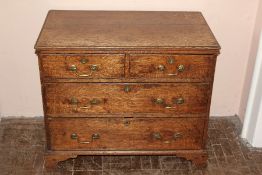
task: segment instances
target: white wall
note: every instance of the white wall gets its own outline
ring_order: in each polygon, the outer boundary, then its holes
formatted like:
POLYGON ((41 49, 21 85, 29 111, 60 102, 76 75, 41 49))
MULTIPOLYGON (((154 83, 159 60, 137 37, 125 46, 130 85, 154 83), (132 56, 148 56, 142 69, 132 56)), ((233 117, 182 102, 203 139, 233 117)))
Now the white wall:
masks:
POLYGON ((212 0, 214 1, 206 0, 160 0, 73 0, 1 0, 0 13, 0 63, 1 67, 0 72, 0 115, 5 116, 29 116, 42 115, 42 109, 39 76, 37 61, 33 48, 35 41, 40 30, 46 14, 49 9, 73 9, 96 10, 168 10, 172 11, 179 10, 188 11, 192 10, 197 11, 202 11, 222 47, 221 54, 218 59, 215 79, 214 90, 211 108, 211 115, 221 116, 238 114, 239 110, 241 94, 244 81, 245 67, 247 63, 257 7, 259 0, 254 0, 250 1, 246 0, 212 0))
POLYGON ((250 87, 254 69, 254 67, 257 56, 258 47, 260 35, 262 27, 262 1, 260 1, 258 5, 257 15, 256 16, 254 29, 252 38, 250 51, 247 64, 246 65, 246 69, 244 83, 243 85, 241 101, 239 109, 239 115, 242 121, 244 119, 249 93, 250 87))
POLYGON ((262 34, 261 32, 260 39, 260 43, 258 48, 258 52, 255 63, 250 92, 249 95, 247 106, 242 133, 242 137, 248 140, 248 141, 252 146, 257 147, 262 147, 262 134, 261 136, 262 130, 262 90, 261 92, 262 86, 262 34))
POLYGON ((249 59, 246 70, 246 74, 243 91, 241 100, 240 113, 239 111, 240 116, 244 121, 242 133, 242 137, 246 139, 252 146, 257 147, 262 147, 262 90, 261 92, 262 86, 262 2, 260 1, 258 8, 256 21, 253 35, 252 42, 249 59))

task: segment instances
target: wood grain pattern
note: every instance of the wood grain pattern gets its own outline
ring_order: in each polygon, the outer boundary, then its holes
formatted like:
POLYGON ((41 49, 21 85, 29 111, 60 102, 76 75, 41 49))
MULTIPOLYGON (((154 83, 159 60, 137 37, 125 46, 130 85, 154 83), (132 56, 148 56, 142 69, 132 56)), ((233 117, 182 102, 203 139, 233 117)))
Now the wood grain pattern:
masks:
POLYGON ((204 81, 208 81, 212 78, 212 74, 215 62, 214 61, 213 56, 207 55, 170 55, 148 54, 130 54, 130 77, 134 78, 138 77, 155 78, 167 78, 180 80, 187 81, 191 81, 193 80, 202 82, 204 81), (178 68, 180 66, 184 66, 184 70, 180 72, 178 68), (164 70, 159 70, 159 66, 162 66, 164 70))
POLYGON ((200 12, 175 12, 89 11, 52 11, 48 15, 35 46, 38 57, 40 70, 47 139, 46 166, 52 168, 57 162, 70 158, 74 158, 78 155, 174 155, 186 158, 202 168, 206 165, 207 155, 205 148, 207 137, 207 130, 216 60, 220 47, 204 18, 200 12), (162 104, 154 103, 158 97, 164 99, 162 104), (90 72, 91 65, 97 65, 98 70, 90 72), (77 71, 69 71, 69 67, 73 65, 77 67, 77 71), (182 138, 176 136, 173 140, 174 133, 182 133, 182 138), (183 71, 177 72, 179 65, 184 65, 183 71), (94 133, 99 133, 99 138, 91 139, 94 133), (77 139, 71 139, 72 132, 77 134, 77 139), (177 104, 178 98, 183 98, 183 104, 177 104), (159 71, 159 65, 164 66, 163 70, 159 71), (89 75, 84 77, 78 76, 82 74, 89 75), (83 58, 88 61, 80 63, 83 58), (127 87, 131 88, 127 91, 123 90, 127 87), (173 59, 171 64, 169 58, 173 59), (171 76, 167 74, 177 74, 171 76))
POLYGON ((186 119, 182 118, 173 119, 167 118, 156 119, 152 118, 107 118, 109 119, 101 118, 77 118, 79 119, 66 118, 68 119, 60 118, 49 120, 48 128, 52 134, 50 138, 51 150, 129 150, 137 150, 152 149, 163 150, 186 149, 201 149, 202 143, 202 137, 204 126, 204 119, 190 118, 186 119), (92 134, 99 134, 100 138, 98 139, 92 139, 92 134), (79 139, 71 139, 71 134, 76 133, 79 139), (154 138, 153 134, 159 133, 161 138, 154 138), (174 138, 174 134, 180 134, 180 138, 174 138))
POLYGON ((50 116, 82 116, 84 117, 88 114, 110 114, 133 113, 131 114, 140 113, 161 113, 184 114, 203 114, 207 113, 208 109, 207 103, 209 98, 209 84, 190 84, 152 83, 127 83, 123 84, 113 83, 107 84, 109 83, 100 84, 102 83, 83 83, 79 84, 75 83, 54 83, 54 84, 45 84, 45 95, 47 108, 46 109, 46 114, 50 116), (160 98, 164 100, 163 104, 156 104, 156 98, 160 98), (184 102, 183 104, 176 104, 176 99, 183 98, 184 102), (78 104, 71 104, 71 98, 78 99, 78 104), (93 105, 89 103, 95 99, 100 102, 93 105), (130 92, 125 92, 125 87, 130 87, 130 92), (86 109, 80 109, 85 106, 89 108, 86 109), (174 109, 167 109, 168 106, 172 107, 174 109))
POLYGON ((92 48, 125 48, 142 47, 153 48, 151 47, 187 48, 198 47, 204 49, 211 48, 219 50, 220 47, 202 15, 200 12, 156 12, 108 11, 54 11, 50 11, 37 42, 35 48, 38 50, 44 49, 67 48, 92 48))
POLYGON ((124 54, 96 54, 74 55, 62 55, 41 55, 40 59, 42 64, 43 76, 45 78, 82 78, 86 79, 103 78, 119 78, 124 77, 125 59, 124 54), (98 66, 96 71, 92 71, 91 68, 92 65, 98 66), (70 70, 70 66, 74 66, 72 65, 76 66, 77 70, 73 71, 70 70), (81 60, 83 60, 87 63, 81 63, 81 60), (82 74, 89 75, 83 77, 82 74))

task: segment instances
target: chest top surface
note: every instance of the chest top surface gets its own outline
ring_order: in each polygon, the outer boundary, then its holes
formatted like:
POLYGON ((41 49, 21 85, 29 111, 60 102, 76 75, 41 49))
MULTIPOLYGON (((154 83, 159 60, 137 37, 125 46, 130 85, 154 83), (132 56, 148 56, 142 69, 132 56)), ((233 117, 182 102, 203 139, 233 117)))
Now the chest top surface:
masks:
POLYGON ((124 11, 69 11, 51 10, 48 14, 39 37, 35 46, 35 50, 48 49, 78 49, 107 48, 135 48, 139 47, 144 48, 190 48, 221 49, 203 16, 200 12, 161 12, 124 11))

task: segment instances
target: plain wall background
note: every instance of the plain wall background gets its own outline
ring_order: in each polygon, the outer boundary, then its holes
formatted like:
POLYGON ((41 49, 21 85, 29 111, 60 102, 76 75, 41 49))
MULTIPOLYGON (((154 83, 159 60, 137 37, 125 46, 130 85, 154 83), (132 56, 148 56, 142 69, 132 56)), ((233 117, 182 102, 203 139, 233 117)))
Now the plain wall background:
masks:
POLYGON ((262 1, 260 1, 258 7, 257 13, 255 21, 255 25, 253 33, 251 45, 250 52, 248 59, 248 62, 246 66, 246 72, 243 86, 242 93, 241 101, 239 111, 239 115, 241 119, 244 119, 246 110, 250 87, 253 74, 254 66, 256 60, 258 48, 259 41, 261 30, 262 32, 262 1))
POLYGON ((222 48, 221 54, 218 58, 211 108, 211 116, 225 116, 239 114, 240 109, 241 94, 243 90, 248 59, 250 55, 250 49, 255 23, 257 8, 259 0, 229 0, 197 0, 116 0, 36 0, 26 0, 20 1, 14 0, 2 1, 0 9, 0 63, 1 67, 0 72, 0 116, 30 116, 43 115, 37 58, 33 48, 38 35, 48 10, 53 9, 104 10, 138 10, 171 11, 202 11, 206 19, 214 33, 222 48))

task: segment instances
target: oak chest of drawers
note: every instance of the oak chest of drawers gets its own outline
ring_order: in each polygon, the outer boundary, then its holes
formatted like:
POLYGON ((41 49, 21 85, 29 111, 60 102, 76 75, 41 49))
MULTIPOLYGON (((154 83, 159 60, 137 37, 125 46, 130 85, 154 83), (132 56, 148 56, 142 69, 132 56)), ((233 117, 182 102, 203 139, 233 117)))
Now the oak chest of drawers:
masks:
POLYGON ((220 47, 200 12, 155 12, 71 11, 50 11, 43 26, 35 47, 39 60, 47 141, 46 162, 46 167, 54 167, 57 162, 80 155, 174 155, 191 160, 198 166, 206 165, 207 154, 205 150, 210 105, 216 58, 219 53, 220 47))

